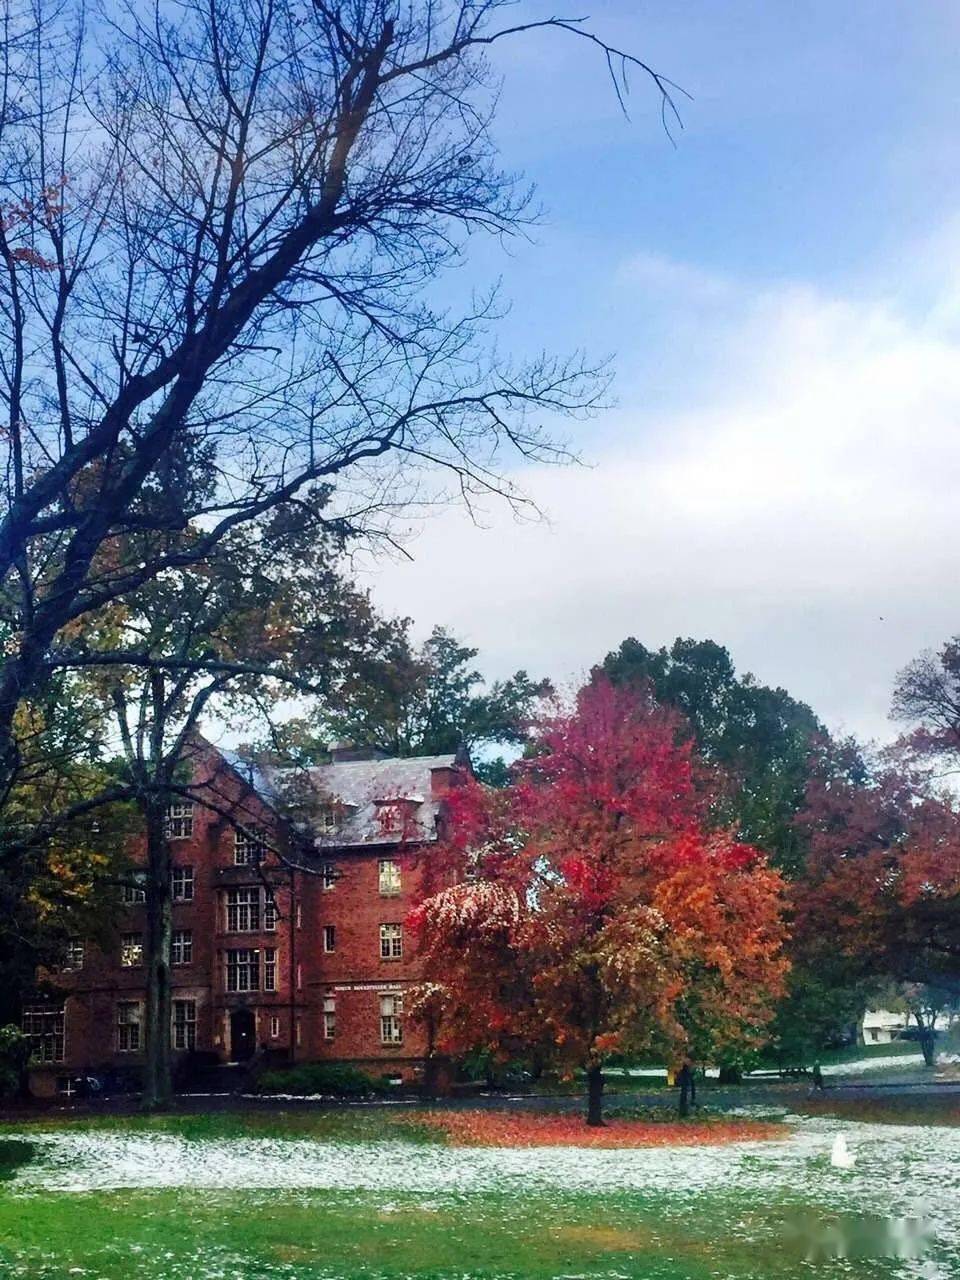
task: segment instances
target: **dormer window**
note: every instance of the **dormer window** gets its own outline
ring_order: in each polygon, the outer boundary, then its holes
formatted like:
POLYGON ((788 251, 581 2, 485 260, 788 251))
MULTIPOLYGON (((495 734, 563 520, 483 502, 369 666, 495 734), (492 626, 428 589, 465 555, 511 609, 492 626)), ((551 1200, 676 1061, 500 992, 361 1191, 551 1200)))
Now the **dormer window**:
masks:
POLYGON ((318 811, 316 821, 318 830, 320 834, 327 835, 335 833, 339 825, 337 811, 333 805, 322 805, 318 811))

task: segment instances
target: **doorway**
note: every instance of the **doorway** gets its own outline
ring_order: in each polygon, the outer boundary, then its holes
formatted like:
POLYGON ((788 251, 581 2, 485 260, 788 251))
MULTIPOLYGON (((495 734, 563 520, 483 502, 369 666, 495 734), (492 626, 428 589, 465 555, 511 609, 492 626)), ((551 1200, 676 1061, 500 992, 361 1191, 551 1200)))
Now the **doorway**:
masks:
POLYGON ((256 1045, 255 1040, 255 1017, 253 1011, 248 1009, 237 1009, 230 1014, 230 1061, 238 1063, 248 1061, 254 1054, 256 1045))

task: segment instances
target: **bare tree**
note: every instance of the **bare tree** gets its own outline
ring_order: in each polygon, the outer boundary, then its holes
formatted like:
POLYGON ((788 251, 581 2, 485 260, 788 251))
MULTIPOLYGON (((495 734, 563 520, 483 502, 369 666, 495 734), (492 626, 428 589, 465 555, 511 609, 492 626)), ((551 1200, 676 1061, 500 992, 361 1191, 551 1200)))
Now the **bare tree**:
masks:
POLYGON ((582 361, 542 357, 522 366, 497 361, 486 339, 498 305, 490 296, 458 316, 438 313, 424 299, 437 274, 458 263, 471 233, 514 234, 530 216, 529 194, 499 170, 487 128, 497 92, 483 49, 533 31, 583 38, 603 54, 622 99, 631 64, 650 76, 665 110, 672 106, 670 83, 572 20, 498 23, 508 0, 250 0, 125 1, 88 13, 82 0, 3 0, 0 81, 0 390, 3 402, 4 508, 0 514, 3 666, 0 672, 0 802, 15 778, 19 760, 15 715, 78 620, 169 570, 203 559, 231 529, 336 476, 341 514, 359 521, 415 499, 427 473, 445 474, 466 501, 490 489, 521 501, 501 477, 508 452, 539 460, 563 455, 537 420, 542 411, 583 412, 598 402, 604 374, 582 361), (141 559, 115 555, 117 541, 144 534, 141 559), (187 545, 175 535, 192 524, 203 532, 187 545))

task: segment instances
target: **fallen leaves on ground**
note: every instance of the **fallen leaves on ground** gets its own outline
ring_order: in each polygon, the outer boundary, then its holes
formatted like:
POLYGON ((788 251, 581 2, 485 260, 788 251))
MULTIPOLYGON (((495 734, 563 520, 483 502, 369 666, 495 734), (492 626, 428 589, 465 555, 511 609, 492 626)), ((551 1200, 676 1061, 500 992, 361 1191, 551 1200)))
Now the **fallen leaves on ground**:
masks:
POLYGON ((629 1148, 712 1145, 783 1137, 783 1126, 765 1122, 737 1120, 656 1122, 614 1118, 599 1128, 589 1128, 580 1116, 486 1111, 432 1111, 412 1115, 416 1123, 440 1131, 456 1146, 512 1147, 577 1146, 596 1148, 629 1148))

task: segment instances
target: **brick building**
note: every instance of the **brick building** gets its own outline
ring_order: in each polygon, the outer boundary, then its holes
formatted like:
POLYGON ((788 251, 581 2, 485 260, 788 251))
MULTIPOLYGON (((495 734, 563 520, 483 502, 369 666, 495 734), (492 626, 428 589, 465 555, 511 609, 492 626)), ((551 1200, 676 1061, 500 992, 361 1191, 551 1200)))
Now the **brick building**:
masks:
MULTIPOLYGON (((173 1048, 176 1056, 202 1052, 224 1063, 243 1063, 260 1048, 287 1062, 345 1061, 376 1074, 420 1075, 426 1051, 424 1032, 404 1011, 404 994, 417 978, 417 963, 403 921, 418 892, 443 815, 444 796, 469 773, 467 759, 451 755, 395 759, 347 750, 334 751, 333 763, 307 770, 264 773, 203 742, 196 743, 190 763, 194 801, 176 800, 167 811, 173 861, 173 1048), (259 840, 283 847, 294 794, 298 856, 282 861, 259 840)), ((24 1028, 33 1040, 31 1087, 38 1096, 69 1092, 77 1075, 135 1074, 142 1062, 145 995, 143 968, 144 906, 134 876, 125 888, 112 944, 99 946, 74 938, 59 972, 40 975, 43 995, 24 1009, 24 1028)))

